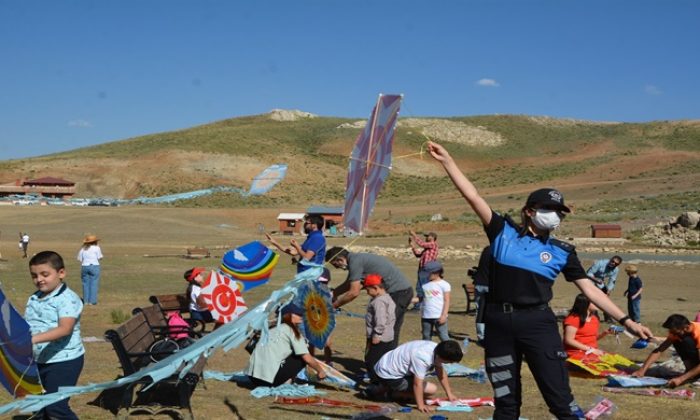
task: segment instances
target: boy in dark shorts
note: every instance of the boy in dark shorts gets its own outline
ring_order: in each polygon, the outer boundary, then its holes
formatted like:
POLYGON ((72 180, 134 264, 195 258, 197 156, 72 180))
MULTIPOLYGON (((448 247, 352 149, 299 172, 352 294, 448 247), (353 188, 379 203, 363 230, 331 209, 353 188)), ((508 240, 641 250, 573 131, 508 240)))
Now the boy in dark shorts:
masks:
POLYGON ((449 400, 453 401, 457 400, 450 387, 447 373, 443 367, 443 363, 458 363, 463 358, 463 353, 459 344, 452 340, 444 341, 439 344, 431 341, 418 340, 405 343, 384 355, 376 364, 374 369, 379 381, 379 385, 368 387, 365 391, 366 396, 376 398, 388 391, 390 399, 415 399, 419 411, 426 413, 432 409, 425 404, 425 399, 432 397, 437 391, 437 386, 430 382, 425 381, 426 375, 434 369, 439 381, 449 400))

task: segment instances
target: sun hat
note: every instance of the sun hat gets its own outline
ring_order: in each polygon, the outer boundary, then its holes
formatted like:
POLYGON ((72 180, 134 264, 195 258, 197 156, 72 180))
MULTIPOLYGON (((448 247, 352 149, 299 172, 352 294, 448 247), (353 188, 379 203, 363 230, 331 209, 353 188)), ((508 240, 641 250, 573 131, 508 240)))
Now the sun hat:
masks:
POLYGON ((196 268, 192 268, 191 272, 187 277, 186 275, 185 279, 190 282, 194 280, 197 276, 198 275, 206 271, 206 269, 202 267, 194 267, 196 268))
POLYGON ((439 261, 435 260, 434 261, 430 261, 426 263, 423 267, 423 271, 426 271, 431 273, 436 272, 443 269, 442 265, 439 261))
POLYGON ((98 242, 99 240, 99 239, 96 235, 90 234, 89 234, 85 236, 83 242, 85 244, 89 243, 98 242))
POLYGON ((372 286, 377 286, 382 284, 382 279, 381 275, 377 274, 367 274, 365 277, 363 285, 364 288, 372 286))
POLYGON ((570 213, 570 208, 565 205, 563 195, 558 190, 550 188, 543 188, 532 192, 528 197, 526 203, 527 208, 536 205, 543 206, 549 206, 565 212, 570 213))

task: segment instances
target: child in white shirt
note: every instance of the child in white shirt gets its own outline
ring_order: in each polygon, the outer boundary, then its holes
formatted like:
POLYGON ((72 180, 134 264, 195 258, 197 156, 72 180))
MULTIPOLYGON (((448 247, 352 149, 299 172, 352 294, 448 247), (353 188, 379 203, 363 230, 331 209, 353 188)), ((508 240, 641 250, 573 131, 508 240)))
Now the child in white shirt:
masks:
POLYGON ((423 340, 432 340, 433 329, 437 330, 441 342, 449 339, 447 322, 450 300, 451 285, 443 279, 443 265, 438 261, 432 261, 425 264, 423 269, 429 273, 429 281, 422 286, 424 298, 421 308, 421 313, 422 335, 423 340))

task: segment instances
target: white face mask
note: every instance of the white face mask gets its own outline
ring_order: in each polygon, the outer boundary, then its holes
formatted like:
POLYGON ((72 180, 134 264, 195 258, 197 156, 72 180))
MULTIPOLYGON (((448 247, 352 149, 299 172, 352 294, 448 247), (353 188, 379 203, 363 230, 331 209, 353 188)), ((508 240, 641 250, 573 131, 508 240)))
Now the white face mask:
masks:
POLYGON ((561 220, 556 210, 537 209, 535 214, 531 218, 533 225, 539 229, 549 231, 551 231, 559 227, 561 220))

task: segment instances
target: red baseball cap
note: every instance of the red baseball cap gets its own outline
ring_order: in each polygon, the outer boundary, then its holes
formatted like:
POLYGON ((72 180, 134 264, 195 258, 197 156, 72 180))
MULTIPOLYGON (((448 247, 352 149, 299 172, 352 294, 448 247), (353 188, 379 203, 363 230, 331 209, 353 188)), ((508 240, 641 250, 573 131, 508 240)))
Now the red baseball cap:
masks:
POLYGON ((202 267, 196 267, 191 269, 191 273, 184 278, 189 282, 193 281, 197 275, 198 275, 206 271, 206 269, 202 267))
POLYGON ((363 287, 375 286, 383 284, 382 283, 382 277, 378 274, 367 274, 365 277, 363 287))

